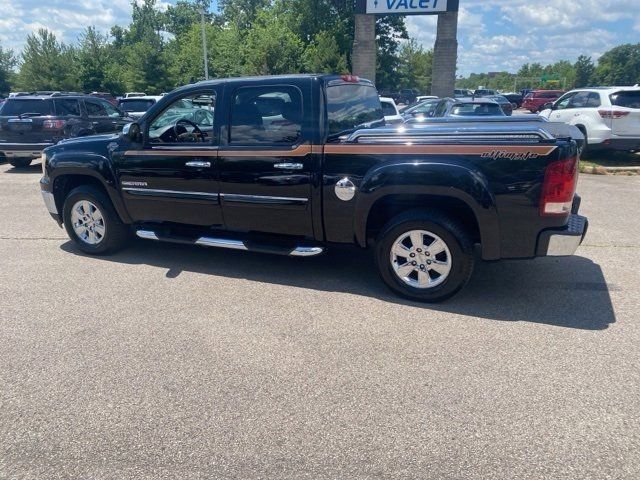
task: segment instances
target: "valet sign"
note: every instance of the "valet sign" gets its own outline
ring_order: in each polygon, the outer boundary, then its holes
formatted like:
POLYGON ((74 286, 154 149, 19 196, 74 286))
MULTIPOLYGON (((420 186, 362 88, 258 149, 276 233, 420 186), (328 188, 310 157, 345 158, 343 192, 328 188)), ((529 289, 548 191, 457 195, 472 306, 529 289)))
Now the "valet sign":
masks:
POLYGON ((441 14, 445 12, 457 12, 459 9, 459 0, 356 0, 356 13, 364 14, 397 15, 434 15, 441 14))
POLYGON ((448 11, 448 0, 366 0, 366 14, 373 14, 435 14, 448 11))

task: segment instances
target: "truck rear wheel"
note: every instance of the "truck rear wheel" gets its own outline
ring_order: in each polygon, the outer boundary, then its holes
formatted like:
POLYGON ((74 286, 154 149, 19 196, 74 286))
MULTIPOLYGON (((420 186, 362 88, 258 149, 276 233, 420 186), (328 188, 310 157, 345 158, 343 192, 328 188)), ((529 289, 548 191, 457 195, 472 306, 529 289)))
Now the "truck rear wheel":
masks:
POLYGON ((472 238, 464 227, 457 221, 437 211, 415 211, 400 215, 387 223, 378 236, 375 253, 376 261, 381 277, 388 287, 396 293, 411 299, 426 302, 439 302, 452 296, 467 284, 473 271, 474 259, 472 238))
POLYGON ((28 159, 15 159, 9 160, 9 162, 13 167, 18 168, 26 168, 30 166, 32 162, 32 159, 26 158, 28 159))
POLYGON ((83 252, 94 255, 99 255, 112 253, 120 249, 126 244, 129 234, 129 227, 121 221, 106 194, 93 186, 81 186, 72 190, 65 199, 63 210, 63 222, 68 235, 83 252))

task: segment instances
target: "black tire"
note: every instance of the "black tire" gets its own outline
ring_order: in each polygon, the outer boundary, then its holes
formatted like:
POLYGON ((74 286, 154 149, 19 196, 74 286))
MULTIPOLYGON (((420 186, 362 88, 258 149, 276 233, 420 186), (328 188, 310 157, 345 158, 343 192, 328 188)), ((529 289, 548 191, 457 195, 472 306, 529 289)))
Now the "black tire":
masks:
POLYGON ((26 168, 30 166, 32 162, 32 159, 13 159, 8 162, 15 168, 26 168))
POLYGON ((467 284, 472 274, 475 260, 473 250, 474 243, 473 239, 464 226, 457 221, 437 210, 409 211, 394 218, 385 225, 377 237, 375 249, 375 258, 380 275, 387 286, 396 293, 407 298, 424 302, 440 302, 454 295, 467 284), (451 267, 447 277, 437 286, 426 288, 418 288, 405 283, 396 273, 391 261, 391 249, 398 238, 404 233, 414 230, 424 230, 433 233, 442 239, 449 250, 451 257, 451 267))
POLYGON ((68 235, 83 252, 94 255, 103 255, 113 253, 124 247, 129 237, 130 228, 121 221, 111 202, 105 193, 96 187, 86 185, 77 187, 70 192, 65 199, 63 209, 63 222, 68 235), (98 243, 94 244, 90 244, 78 236, 73 227, 71 218, 73 205, 82 200, 86 200, 92 203, 100 212, 102 217, 105 230, 104 235, 98 243))
POLYGON ((582 133, 584 137, 584 138, 583 142, 579 145, 578 146, 578 155, 581 159, 582 158, 587 154, 589 150, 588 145, 588 139, 586 129, 579 127, 578 128, 582 133))

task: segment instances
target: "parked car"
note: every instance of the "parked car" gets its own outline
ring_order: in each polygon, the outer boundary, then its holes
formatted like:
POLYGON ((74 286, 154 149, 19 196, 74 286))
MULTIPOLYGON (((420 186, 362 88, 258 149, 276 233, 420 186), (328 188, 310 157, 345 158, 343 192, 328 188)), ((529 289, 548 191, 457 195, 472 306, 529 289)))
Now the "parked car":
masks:
POLYGON ((404 120, 398 109, 397 105, 393 99, 388 97, 379 97, 385 121, 385 123, 390 124, 403 123, 404 120))
POLYGON ((513 114, 513 105, 508 99, 501 95, 490 95, 482 98, 493 100, 498 103, 502 110, 505 115, 510 116, 513 114))
POLYGON ((552 121, 558 121, 573 125, 582 131, 585 137, 584 149, 640 150, 640 87, 605 87, 603 88, 583 88, 570 91, 553 103, 546 104, 540 115, 552 121))
POLYGON ((428 95, 420 95, 416 97, 415 101, 416 103, 421 102, 425 100, 431 100, 440 98, 438 96, 428 95))
POLYGON ((473 96, 478 97, 492 96, 499 95, 499 94, 497 90, 482 88, 484 89, 477 89, 473 92, 473 96))
POLYGON ((523 100, 524 97, 519 93, 511 92, 500 94, 512 103, 513 107, 513 109, 516 109, 521 108, 523 100))
POLYGON ((115 96, 110 93, 106 92, 100 92, 94 91, 89 94, 89 95, 100 98, 106 100, 112 104, 112 105, 117 106, 118 102, 115 96))
POLYGON ((141 97, 146 96, 146 93, 142 92, 126 92, 124 98, 141 97))
POLYGON ((0 153, 15 167, 27 167, 33 160, 41 155, 43 149, 64 139, 94 134, 119 132, 124 125, 132 121, 126 114, 105 100, 88 95, 66 95, 58 92, 51 95, 30 95, 10 97, 0 108, 0 153))
POLYGON ((402 111, 402 115, 405 120, 416 118, 426 118, 433 117, 436 109, 438 105, 443 101, 439 99, 432 99, 430 100, 426 100, 416 103, 402 111))
POLYGON ((454 98, 461 98, 472 97, 473 95, 473 91, 468 89, 454 89, 454 98))
POLYGON ((131 117, 135 119, 139 118, 163 96, 137 96, 135 97, 130 97, 119 99, 118 104, 119 108, 126 112, 131 117))
POLYGON ((399 97, 397 101, 398 103, 409 104, 414 103, 419 93, 416 89, 401 89, 399 93, 399 97))
POLYGON ((377 91, 371 82, 348 75, 294 75, 271 77, 224 79, 201 82, 175 90, 156 103, 139 121, 126 126, 122 135, 69 141, 46 149, 40 186, 47 209, 81 251, 99 256, 125 247, 132 229, 142 239, 298 256, 320 255, 328 245, 340 243, 371 249, 382 280, 393 291, 408 298, 431 302, 446 299, 460 290, 470 278, 474 263, 474 243, 485 260, 573 254, 587 231, 587 218, 578 215, 580 200, 575 194, 577 173, 577 148, 569 133, 575 127, 547 122, 530 127, 509 119, 442 124, 385 127, 377 91), (208 97, 214 117, 212 126, 177 116, 167 123, 175 104, 179 110, 184 103, 202 107, 208 97), (257 105, 270 105, 263 113, 257 105))
POLYGON ((536 90, 524 96, 522 107, 529 110, 532 113, 538 113, 546 103, 553 102, 563 95, 565 91, 557 90, 536 90))
POLYGON ((484 97, 478 98, 472 97, 470 98, 447 98, 435 101, 435 104, 429 106, 428 111, 423 114, 419 115, 414 114, 409 116, 405 116, 405 121, 411 123, 430 122, 431 119, 436 119, 446 117, 502 117, 506 116, 500 105, 494 100, 484 97))

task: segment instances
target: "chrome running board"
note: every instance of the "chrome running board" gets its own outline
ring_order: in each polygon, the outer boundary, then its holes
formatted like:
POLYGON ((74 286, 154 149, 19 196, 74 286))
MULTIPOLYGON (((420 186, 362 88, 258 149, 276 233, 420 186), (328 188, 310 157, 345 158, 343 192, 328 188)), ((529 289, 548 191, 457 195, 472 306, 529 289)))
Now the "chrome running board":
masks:
POLYGON ((253 251, 291 256, 304 257, 315 256, 324 252, 324 248, 319 246, 297 246, 292 249, 252 243, 249 248, 242 240, 213 237, 200 237, 194 240, 186 240, 180 237, 164 236, 160 236, 153 231, 149 230, 136 230, 136 235, 140 238, 150 240, 163 241, 175 243, 183 243, 211 247, 223 248, 237 250, 253 251))

